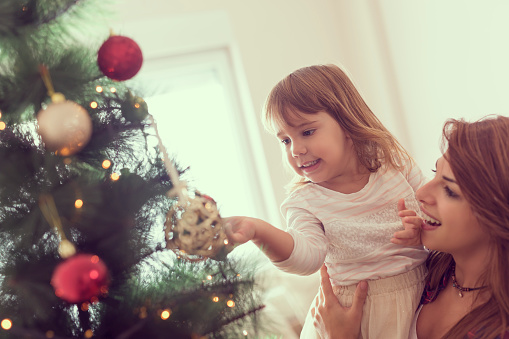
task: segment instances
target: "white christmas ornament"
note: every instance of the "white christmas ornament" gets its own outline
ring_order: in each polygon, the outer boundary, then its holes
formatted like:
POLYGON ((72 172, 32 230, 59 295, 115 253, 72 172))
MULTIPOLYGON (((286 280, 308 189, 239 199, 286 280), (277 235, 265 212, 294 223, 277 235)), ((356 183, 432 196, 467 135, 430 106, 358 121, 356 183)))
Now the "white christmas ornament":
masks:
POLYGON ((68 156, 77 153, 86 146, 92 134, 92 122, 88 113, 83 107, 72 101, 65 100, 65 101, 51 103, 46 109, 39 111, 37 118, 39 128, 38 131, 47 150, 52 151, 61 156, 68 156))

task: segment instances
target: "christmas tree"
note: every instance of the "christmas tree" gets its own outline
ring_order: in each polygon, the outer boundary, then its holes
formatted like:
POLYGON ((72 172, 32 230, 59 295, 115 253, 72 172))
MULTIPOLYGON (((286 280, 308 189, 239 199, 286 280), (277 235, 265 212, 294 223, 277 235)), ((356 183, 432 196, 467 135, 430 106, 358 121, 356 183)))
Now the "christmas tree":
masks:
POLYGON ((263 308, 254 282, 253 267, 231 258, 221 219, 213 199, 189 187, 182 178, 190 174, 169 157, 159 138, 156 124, 142 96, 127 85, 142 66, 142 52, 134 41, 125 36, 111 34, 108 27, 101 41, 82 43, 87 31, 86 20, 100 12, 100 1, 56 0, 2 0, 0 6, 0 338, 236 338, 256 336, 258 311, 263 308))

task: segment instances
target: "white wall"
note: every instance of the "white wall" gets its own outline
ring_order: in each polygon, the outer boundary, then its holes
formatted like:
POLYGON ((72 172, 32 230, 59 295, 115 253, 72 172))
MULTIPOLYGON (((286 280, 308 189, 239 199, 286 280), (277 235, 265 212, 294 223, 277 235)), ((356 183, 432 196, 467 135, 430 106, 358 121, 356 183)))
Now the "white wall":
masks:
POLYGON ((440 154, 437 147, 443 122, 448 118, 465 118, 472 121, 489 114, 509 115, 509 107, 507 99, 509 91, 509 47, 506 43, 509 31, 509 2, 502 0, 475 1, 471 0, 430 0, 423 2, 413 2, 401 0, 378 1, 376 7, 381 16, 386 34, 387 48, 391 56, 397 86, 410 136, 411 151, 425 172, 434 166, 435 160, 440 154))

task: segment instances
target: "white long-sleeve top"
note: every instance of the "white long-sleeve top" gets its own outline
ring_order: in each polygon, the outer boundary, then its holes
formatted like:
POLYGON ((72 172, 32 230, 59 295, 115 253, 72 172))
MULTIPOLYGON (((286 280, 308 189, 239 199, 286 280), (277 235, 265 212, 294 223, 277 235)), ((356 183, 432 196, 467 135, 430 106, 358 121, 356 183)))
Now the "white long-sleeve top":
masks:
POLYGON ((401 171, 393 169, 381 169, 371 174, 365 187, 358 192, 347 194, 337 192, 312 183, 307 184, 291 193, 281 206, 281 212, 286 215, 287 231, 294 239, 294 247, 289 259, 279 262, 274 262, 275 266, 286 272, 304 275, 313 274, 325 262, 333 285, 352 285, 362 280, 377 279, 392 276, 411 270, 425 261, 427 253, 422 246, 409 247, 393 244, 390 241, 395 231, 403 229, 401 218, 398 215, 397 203, 400 198, 405 198, 406 208, 419 211, 419 207, 415 197, 415 191, 427 181, 420 169, 415 165, 401 171))

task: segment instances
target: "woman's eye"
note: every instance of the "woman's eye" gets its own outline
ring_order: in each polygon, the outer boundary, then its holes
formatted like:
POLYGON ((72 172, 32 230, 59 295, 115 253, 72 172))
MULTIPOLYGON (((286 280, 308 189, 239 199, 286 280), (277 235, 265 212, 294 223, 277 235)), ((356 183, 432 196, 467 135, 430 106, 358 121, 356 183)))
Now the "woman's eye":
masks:
POLYGON ((447 196, 453 198, 457 198, 458 196, 458 194, 457 194, 453 191, 447 186, 444 186, 444 190, 447 196))
POLYGON ((315 131, 315 129, 310 129, 312 130, 307 130, 303 132, 304 137, 305 136, 309 136, 312 135, 315 131))

